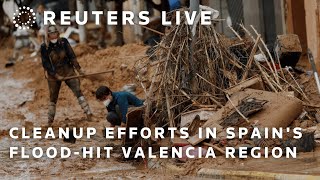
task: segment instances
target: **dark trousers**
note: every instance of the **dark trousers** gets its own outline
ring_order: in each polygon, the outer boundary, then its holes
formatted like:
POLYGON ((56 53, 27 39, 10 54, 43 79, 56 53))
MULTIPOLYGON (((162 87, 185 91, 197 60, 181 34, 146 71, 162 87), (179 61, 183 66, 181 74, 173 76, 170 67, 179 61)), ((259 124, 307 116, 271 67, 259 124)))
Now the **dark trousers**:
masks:
MULTIPOLYGON (((61 87, 62 81, 60 81, 48 80, 48 83, 50 95, 50 102, 54 103, 56 104, 58 99, 59 93, 61 87)), ((80 88, 80 83, 79 79, 71 79, 64 82, 67 84, 67 85, 72 91, 77 98, 83 96, 83 95, 80 88)))
POLYGON ((116 105, 115 107, 115 111, 109 111, 106 118, 109 123, 111 123, 112 126, 120 126, 122 121, 122 117, 119 107, 119 105, 116 105))
POLYGON ((119 126, 121 125, 121 121, 120 114, 119 114, 115 111, 112 111, 108 112, 108 113, 106 118, 109 123, 113 126, 119 126))

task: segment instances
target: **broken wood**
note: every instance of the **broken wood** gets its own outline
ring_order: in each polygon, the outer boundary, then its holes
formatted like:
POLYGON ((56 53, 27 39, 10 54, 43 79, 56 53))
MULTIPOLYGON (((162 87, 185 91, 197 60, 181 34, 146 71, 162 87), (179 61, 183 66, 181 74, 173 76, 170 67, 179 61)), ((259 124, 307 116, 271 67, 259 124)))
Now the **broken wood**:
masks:
MULTIPOLYGON (((266 100, 261 100, 254 98, 246 98, 242 100, 241 101, 237 107, 238 111, 234 111, 230 114, 228 115, 224 118, 223 119, 220 125, 221 125, 224 127, 229 127, 240 126, 244 123, 242 117, 241 119, 241 114, 245 117, 248 117, 253 114, 262 110, 264 106, 267 102, 266 100), (242 113, 240 114, 238 112, 242 113)), ((231 100, 228 102, 233 105, 231 100)))
POLYGON ((233 107, 241 117, 245 120, 246 120, 247 123, 249 123, 249 119, 242 114, 243 113, 239 111, 239 110, 234 104, 231 100, 228 94, 226 94, 226 96, 229 101, 233 107))
MULTIPOLYGON (((280 83, 278 75, 276 65, 274 64, 276 64, 268 48, 263 39, 260 38, 260 40, 268 55, 272 63, 276 77, 275 75, 275 78, 278 84, 279 83, 280 83)), ((251 27, 257 36, 261 36, 260 35, 255 28, 251 25, 250 27, 251 27)))
POLYGON ((264 87, 262 79, 260 76, 256 76, 258 77, 253 77, 242 82, 237 85, 234 86, 224 91, 228 94, 231 95, 235 93, 243 90, 244 89, 248 88, 261 90, 265 90, 264 87))
POLYGON ((143 25, 135 24, 136 25, 148 30, 160 35, 162 36, 166 35, 163 33, 158 31, 143 25))
POLYGON ((248 76, 249 69, 251 69, 251 66, 254 59, 254 56, 256 52, 258 46, 259 40, 260 42, 261 35, 259 35, 257 39, 258 40, 256 40, 250 55, 245 69, 247 71, 245 71, 243 76, 240 82, 245 81, 243 80, 247 79, 247 74, 248 76))
POLYGON ((201 108, 203 109, 199 109, 190 111, 183 113, 181 113, 181 120, 180 127, 184 127, 188 124, 189 124, 193 121, 196 116, 199 116, 201 121, 205 121, 209 119, 210 117, 214 115, 216 111, 215 108, 201 108))
POLYGON ((226 154, 225 151, 216 145, 214 145, 209 143, 203 142, 203 145, 205 145, 213 148, 218 151, 224 155, 226 154))
POLYGON ((190 136, 192 136, 196 134, 197 133, 198 133, 199 126, 200 128, 201 126, 201 122, 199 114, 198 116, 197 114, 191 123, 188 128, 188 132, 190 136))
POLYGON ((132 139, 129 138, 129 128, 135 127, 138 128, 138 132, 142 127, 144 127, 143 113, 145 109, 145 107, 141 106, 143 107, 135 107, 129 108, 128 112, 126 116, 127 120, 126 125, 126 134, 124 138, 122 140, 123 145, 126 146, 134 146, 139 143, 140 139, 139 136, 136 136, 132 139))
POLYGON ((240 35, 236 32, 232 26, 228 26, 233 33, 238 37, 238 39, 242 41, 243 40, 240 35))
POLYGON ((277 37, 275 49, 275 53, 279 59, 280 63, 283 68, 287 66, 295 67, 299 60, 302 53, 302 49, 299 38, 296 34, 287 34, 285 35, 278 35, 277 37))
MULTIPOLYGON (((286 92, 294 90, 303 94, 297 84, 290 84, 285 78, 281 72, 280 76, 274 60, 261 37, 261 35, 252 27, 255 37, 246 29, 242 26, 250 38, 234 38, 230 39, 217 32, 214 25, 194 29, 192 33, 186 23, 186 19, 181 19, 181 23, 174 25, 163 37, 160 43, 154 48, 154 61, 145 61, 145 67, 149 68, 151 65, 157 64, 156 71, 152 65, 152 73, 144 74, 151 77, 138 78, 142 80, 156 79, 157 84, 151 83, 154 91, 149 91, 147 99, 149 105, 146 111, 145 117, 157 116, 158 121, 152 123, 167 124, 171 126, 178 126, 183 113, 187 112, 191 109, 200 108, 223 108, 226 103, 231 105, 231 109, 234 109, 226 96, 237 94, 237 92, 247 88, 254 88, 268 91, 279 92, 286 92), (254 59, 254 55, 259 51, 267 60, 262 64, 254 59), (193 36, 197 39, 190 50, 190 40, 193 36), (151 112, 154 108, 158 113, 151 112), (262 77, 256 78, 257 73, 262 77)), ((214 124, 206 122, 206 126, 214 124)), ((236 103, 231 98, 232 104, 236 103)), ((248 122, 247 117, 243 118, 248 122)), ((215 122, 215 125, 220 123, 215 122)))
POLYGON ((170 106, 171 107, 169 100, 169 97, 167 92, 165 93, 166 99, 167 110, 169 122, 170 127, 174 127, 173 116, 172 118, 171 110, 170 106))

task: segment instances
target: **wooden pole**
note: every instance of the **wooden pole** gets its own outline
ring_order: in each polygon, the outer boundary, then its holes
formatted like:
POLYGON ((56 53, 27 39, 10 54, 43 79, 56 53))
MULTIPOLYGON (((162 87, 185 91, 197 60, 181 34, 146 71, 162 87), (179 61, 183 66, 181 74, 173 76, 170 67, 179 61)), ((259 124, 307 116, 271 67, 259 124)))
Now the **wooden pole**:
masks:
POLYGON ((223 154, 226 154, 226 152, 222 149, 216 145, 215 145, 208 143, 205 142, 202 144, 213 148, 223 154))
POLYGON ((146 26, 141 25, 137 24, 134 25, 136 25, 146 29, 153 32, 158 34, 162 36, 166 35, 165 34, 156 30, 153 29, 146 26))
POLYGON ((261 37, 261 35, 258 35, 258 37, 254 45, 252 50, 248 61, 246 67, 245 72, 240 82, 244 82, 242 81, 246 80, 248 73, 249 69, 250 70, 252 63, 254 60, 254 56, 257 50, 258 44, 261 37))
POLYGON ((90 76, 104 74, 108 73, 112 73, 113 74, 115 70, 113 69, 110 70, 96 73, 85 74, 83 75, 77 75, 64 78, 63 79, 64 81, 72 79, 85 77, 90 76))
MULTIPOLYGON (((279 78, 278 75, 277 70, 274 59, 273 58, 267 46, 263 40, 263 39, 260 38, 260 40, 267 53, 268 54, 273 66, 276 77, 275 75, 275 80, 278 81, 276 82, 280 84, 279 78)), ((251 25, 251 27, 257 36, 259 36, 259 34, 255 28, 251 25)))

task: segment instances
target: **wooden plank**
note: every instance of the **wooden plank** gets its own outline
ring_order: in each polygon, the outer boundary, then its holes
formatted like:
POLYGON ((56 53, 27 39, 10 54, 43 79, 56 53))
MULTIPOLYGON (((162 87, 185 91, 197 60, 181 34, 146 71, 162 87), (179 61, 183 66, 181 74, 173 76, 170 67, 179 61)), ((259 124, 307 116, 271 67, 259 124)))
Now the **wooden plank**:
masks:
POLYGON ((189 145, 189 142, 185 139, 184 139, 177 137, 173 137, 175 138, 171 139, 172 146, 177 147, 183 147, 189 145))
POLYGON ((301 43, 302 49, 304 53, 307 52, 308 45, 307 44, 307 36, 306 23, 307 25, 306 18, 306 11, 305 6, 304 4, 306 0, 292 0, 292 21, 293 31, 291 32, 286 33, 289 34, 297 34, 299 37, 301 43))
MULTIPOLYGON (((217 123, 215 123, 217 119, 222 119, 223 117, 222 113, 220 116, 214 117, 215 118, 211 120, 206 122, 205 124, 208 124, 202 126, 203 128, 201 139, 199 135, 200 134, 197 134, 189 138, 188 141, 190 144, 194 146, 200 143, 206 139, 205 137, 206 135, 205 127, 212 128, 216 128, 216 132, 218 135, 221 131, 222 133, 222 126, 217 123)), ((221 110, 221 112, 224 112, 224 110, 221 110)))
POLYGON ((319 62, 319 58, 320 48, 318 48, 319 46, 320 36, 319 29, 319 11, 318 7, 319 2, 316 0, 305 0, 306 18, 306 25, 308 48, 310 48, 314 56, 316 63, 317 65, 319 62))
POLYGON ((216 145, 215 145, 208 143, 204 143, 206 142, 202 143, 207 146, 212 147, 216 150, 223 154, 225 154, 225 151, 216 145))
POLYGON ((244 89, 248 88, 261 90, 265 90, 261 76, 255 76, 257 77, 253 77, 247 80, 242 82, 237 85, 230 88, 224 91, 228 94, 231 95, 235 93, 243 90, 244 89))
POLYGON ((293 22, 292 6, 292 0, 286 0, 286 25, 287 33, 294 33, 293 22))
POLYGON ((124 139, 123 140, 123 145, 130 146, 132 146, 136 144, 139 139, 138 137, 131 139, 129 139, 129 128, 132 127, 137 127, 138 129, 138 130, 144 126, 143 118, 142 117, 144 109, 144 107, 132 107, 134 108, 129 108, 129 112, 127 114, 126 132, 126 135, 124 139))
POLYGON ((200 120, 205 121, 209 119, 209 118, 215 114, 216 110, 213 108, 209 108, 207 109, 199 109, 191 111, 184 113, 181 114, 181 121, 180 126, 183 127, 187 125, 187 124, 192 122, 197 115, 201 116, 200 117, 200 120))
POLYGON ((202 138, 199 137, 199 134, 197 134, 189 138, 188 141, 192 146, 194 146, 200 143, 205 140, 204 136, 205 138, 205 131, 203 131, 202 134, 202 138))

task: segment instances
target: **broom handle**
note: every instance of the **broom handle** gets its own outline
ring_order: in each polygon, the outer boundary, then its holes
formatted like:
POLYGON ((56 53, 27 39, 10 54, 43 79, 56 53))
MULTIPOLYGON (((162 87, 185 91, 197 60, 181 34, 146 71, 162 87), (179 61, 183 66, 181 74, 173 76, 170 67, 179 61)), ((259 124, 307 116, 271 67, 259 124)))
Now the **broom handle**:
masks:
POLYGON ((310 63, 312 67, 315 78, 315 79, 317 86, 319 94, 320 94, 320 82, 319 77, 315 63, 313 55, 310 49, 308 49, 308 56, 310 63))
POLYGON ((113 74, 115 70, 113 69, 110 70, 96 73, 85 74, 83 75, 78 75, 67 77, 63 79, 64 81, 67 80, 78 78, 80 78, 90 76, 102 74, 108 73, 112 73, 113 74))

